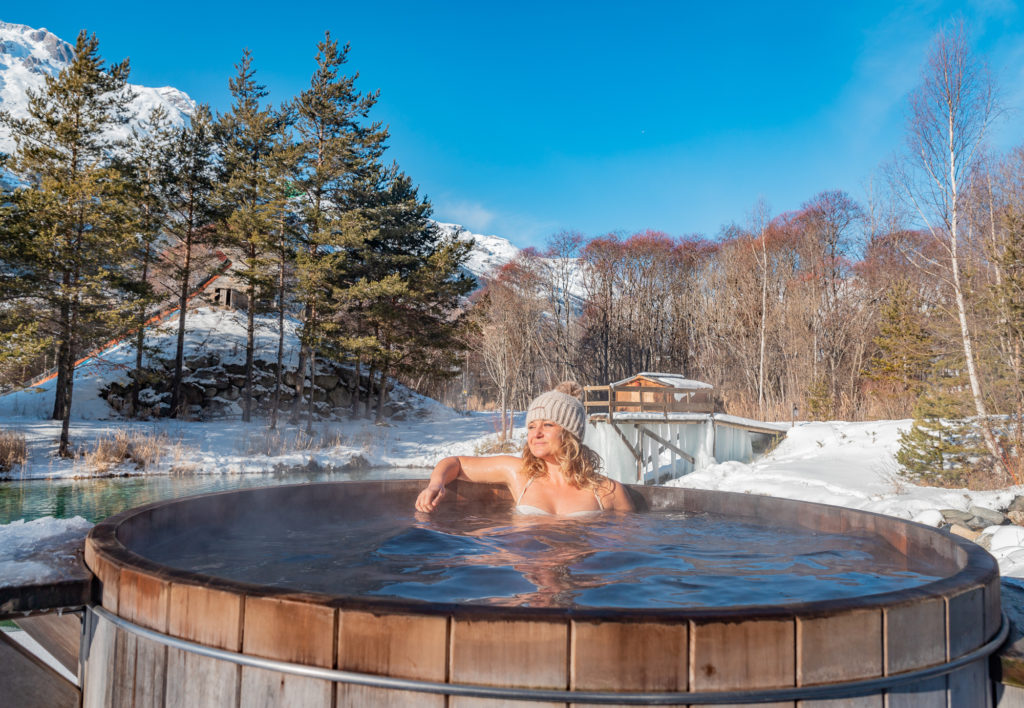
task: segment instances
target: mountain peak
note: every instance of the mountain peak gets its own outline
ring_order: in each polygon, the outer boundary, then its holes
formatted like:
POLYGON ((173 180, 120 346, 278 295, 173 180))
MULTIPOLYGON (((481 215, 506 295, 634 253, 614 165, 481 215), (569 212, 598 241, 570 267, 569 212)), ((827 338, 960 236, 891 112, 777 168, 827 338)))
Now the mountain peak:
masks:
MULTIPOLYGON (((27 113, 27 95, 29 90, 39 92, 44 88, 46 76, 57 76, 74 58, 74 46, 46 29, 0 21, 0 108, 17 117, 25 117, 27 113)), ((135 97, 132 105, 133 119, 131 124, 136 125, 147 118, 151 110, 159 106, 166 110, 172 122, 183 123, 195 108, 195 103, 187 94, 173 87, 152 88, 138 85, 130 85, 135 97)), ((14 148, 13 140, 6 130, 0 128, 0 153, 10 153, 14 148)), ((122 126, 118 131, 118 137, 126 138, 131 126, 122 126)))

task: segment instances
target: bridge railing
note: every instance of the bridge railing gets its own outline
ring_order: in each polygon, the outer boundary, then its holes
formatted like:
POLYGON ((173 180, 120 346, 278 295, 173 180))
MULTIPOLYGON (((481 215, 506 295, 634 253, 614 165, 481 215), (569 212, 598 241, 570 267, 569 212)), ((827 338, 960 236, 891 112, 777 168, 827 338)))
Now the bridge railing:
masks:
POLYGON ((710 393, 710 389, 697 389, 636 384, 624 386, 584 386, 584 405, 587 416, 604 416, 613 417, 617 413, 638 412, 663 414, 685 412, 714 413, 714 401, 704 394, 710 393))

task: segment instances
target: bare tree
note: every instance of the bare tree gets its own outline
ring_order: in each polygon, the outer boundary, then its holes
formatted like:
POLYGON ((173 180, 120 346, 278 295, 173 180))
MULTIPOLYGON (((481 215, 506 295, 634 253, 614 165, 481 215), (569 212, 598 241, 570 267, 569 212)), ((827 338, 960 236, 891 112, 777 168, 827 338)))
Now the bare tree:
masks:
POLYGON ((969 234, 964 226, 968 189, 981 162, 985 137, 998 112, 995 84, 983 61, 971 52, 963 25, 958 25, 937 35, 928 56, 920 85, 910 96, 907 157, 895 172, 904 196, 911 201, 926 230, 938 247, 936 257, 915 260, 922 267, 934 266, 951 290, 973 400, 982 436, 997 468, 1004 474, 1008 473, 1000 446, 991 427, 978 367, 974 338, 970 329, 965 291, 963 253, 969 234))

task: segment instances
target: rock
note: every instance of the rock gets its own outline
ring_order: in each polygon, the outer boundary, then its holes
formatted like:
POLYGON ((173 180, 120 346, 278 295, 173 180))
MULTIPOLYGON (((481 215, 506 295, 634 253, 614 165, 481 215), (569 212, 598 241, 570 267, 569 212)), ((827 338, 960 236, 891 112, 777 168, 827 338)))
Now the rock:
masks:
POLYGON ((1006 517, 998 511, 978 506, 971 506, 968 511, 975 517, 985 522, 985 526, 998 526, 1007 523, 1006 517))
POLYGON ((318 403, 322 403, 326 402, 327 398, 327 392, 322 388, 318 387, 314 387, 313 392, 313 398, 314 402, 318 403))
POLYGON ((203 390, 204 397, 208 399, 214 399, 218 394, 218 388, 215 386, 206 386, 203 390))
POLYGON ((240 395, 240 389, 233 385, 223 392, 222 396, 229 401, 233 401, 238 399, 240 395))
POLYGON ((974 530, 958 523, 953 523, 949 530, 950 533, 967 539, 973 541, 977 539, 981 534, 980 530, 974 530))
POLYGON ((322 375, 315 376, 315 382, 317 386, 319 386, 328 391, 335 389, 338 385, 339 381, 339 377, 331 374, 326 374, 322 375))
POLYGON ((332 406, 337 407, 342 407, 347 406, 350 402, 350 398, 347 390, 342 387, 336 387, 328 393, 328 399, 332 406))
POLYGON ((974 514, 968 512, 955 509, 942 509, 940 512, 948 523, 965 523, 974 517, 974 514))
POLYGON ((245 375, 245 368, 244 364, 237 364, 229 363, 223 365, 223 369, 229 374, 234 375, 245 375))
POLYGON ((1024 526, 1024 511, 1014 510, 1010 510, 1007 514, 1008 519, 1014 524, 1024 526))
POLYGON ((283 378, 283 382, 288 386, 294 388, 298 379, 297 371, 289 370, 284 373, 283 378))
POLYGON ((233 375, 228 378, 230 384, 240 389, 244 388, 246 380, 244 375, 233 375))
POLYGON ((1008 507, 1008 511, 1013 511, 1024 512, 1024 495, 1016 495, 1013 500, 1008 507))
POLYGON ((210 355, 201 355, 199 356, 187 357, 183 359, 184 365, 194 370, 205 368, 212 366, 216 361, 214 357, 210 355))

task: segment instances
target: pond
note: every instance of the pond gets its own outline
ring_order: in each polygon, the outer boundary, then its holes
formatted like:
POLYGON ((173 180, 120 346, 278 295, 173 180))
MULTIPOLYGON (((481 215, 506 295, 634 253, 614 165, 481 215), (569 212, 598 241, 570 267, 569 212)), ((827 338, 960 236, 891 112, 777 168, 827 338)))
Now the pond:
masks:
POLYGON ((42 517, 70 518, 76 516, 95 522, 127 509, 156 501, 208 493, 247 488, 329 481, 403 479, 429 477, 430 470, 421 468, 380 468, 358 471, 320 471, 298 470, 257 474, 187 474, 42 480, 0 481, 0 525, 20 519, 28 521, 42 517))

